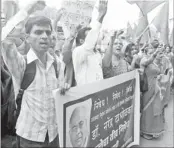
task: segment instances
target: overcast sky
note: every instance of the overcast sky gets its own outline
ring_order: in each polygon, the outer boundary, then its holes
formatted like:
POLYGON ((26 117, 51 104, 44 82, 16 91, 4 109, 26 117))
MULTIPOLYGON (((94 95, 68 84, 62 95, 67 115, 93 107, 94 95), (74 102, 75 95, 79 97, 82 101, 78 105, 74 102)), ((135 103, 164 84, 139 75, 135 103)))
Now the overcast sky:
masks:
MULTIPOLYGON (((132 24, 138 20, 139 12, 139 8, 134 4, 132 5, 126 2, 126 0, 108 0, 108 12, 106 17, 105 18, 104 22, 103 27, 116 29, 125 28, 127 24, 128 21, 132 24)), ((48 6, 52 7, 56 7, 58 10, 61 6, 61 1, 63 0, 45 0, 48 6)), ((148 14, 149 22, 151 22, 151 21, 163 5, 164 4, 162 4, 158 6, 158 7, 148 14)), ((30 0, 18 0, 21 8, 28 4, 30 0)), ((173 18, 173 0, 169 0, 170 2, 170 14, 169 18, 173 18)), ((94 18, 96 14, 94 10, 94 18)))

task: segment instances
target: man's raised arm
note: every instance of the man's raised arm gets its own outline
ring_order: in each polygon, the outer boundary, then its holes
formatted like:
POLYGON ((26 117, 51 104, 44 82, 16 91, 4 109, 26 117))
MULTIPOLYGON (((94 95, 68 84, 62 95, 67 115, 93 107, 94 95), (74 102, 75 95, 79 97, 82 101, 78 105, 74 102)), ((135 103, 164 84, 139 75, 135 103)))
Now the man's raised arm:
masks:
POLYGON ((94 22, 94 23, 91 30, 89 32, 87 36, 83 45, 82 45, 84 50, 92 52, 95 47, 98 39, 98 38, 101 26, 104 18, 107 12, 107 7, 108 1, 104 0, 100 0, 99 3, 98 12, 99 14, 96 22, 94 22))
POLYGON ((75 26, 75 28, 70 28, 70 35, 65 41, 64 45, 62 49, 63 61, 65 64, 70 64, 68 63, 72 62, 72 50, 74 41, 76 36, 78 32, 81 28, 81 27, 82 26, 79 25, 75 26))
POLYGON ((102 61, 103 65, 103 67, 109 67, 111 63, 113 51, 113 46, 116 36, 117 32, 116 31, 112 33, 114 34, 111 35, 109 46, 108 49, 107 49, 103 59, 102 61))
POLYGON ((20 83, 21 78, 22 79, 24 71, 26 66, 25 63, 26 63, 24 58, 17 50, 16 46, 11 39, 6 38, 2 43, 1 54, 2 52, 3 59, 10 72, 12 76, 13 77, 14 77, 17 82, 20 83))
POLYGON ((45 3, 42 1, 35 1, 26 6, 24 10, 19 11, 9 22, 8 21, 6 25, 2 30, 2 37, 3 35, 2 42, 2 46, 1 51, 3 58, 4 61, 13 77, 19 82, 22 77, 26 66, 24 57, 19 53, 15 44, 13 40, 12 39, 7 37, 10 32, 11 32, 14 27, 22 21, 27 18, 27 16, 31 14, 37 10, 41 10, 45 7, 45 3))
POLYGON ((1 40, 3 41, 8 35, 18 24, 26 19, 27 19, 27 17, 35 11, 38 10, 42 10, 45 6, 45 2, 43 1, 32 1, 32 3, 31 3, 24 8, 19 11, 16 15, 12 17, 2 29, 2 33, 1 40))

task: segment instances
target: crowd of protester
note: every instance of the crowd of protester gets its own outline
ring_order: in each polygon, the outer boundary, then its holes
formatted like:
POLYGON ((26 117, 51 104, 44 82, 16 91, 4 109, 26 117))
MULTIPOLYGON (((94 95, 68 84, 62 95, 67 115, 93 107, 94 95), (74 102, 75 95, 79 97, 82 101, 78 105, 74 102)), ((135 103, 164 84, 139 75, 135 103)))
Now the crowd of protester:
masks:
POLYGON ((59 143, 55 111, 54 101, 52 93, 52 89, 60 88, 62 96, 72 87, 91 83, 116 76, 137 69, 140 75, 140 88, 141 94, 140 98, 141 106, 141 118, 140 122, 141 126, 141 136, 149 140, 160 137, 165 130, 165 110, 170 100, 170 93, 174 87, 173 75, 174 61, 174 48, 159 42, 158 39, 152 39, 151 42, 140 43, 141 37, 134 42, 130 41, 122 37, 124 30, 116 30, 111 32, 107 37, 103 33, 103 38, 109 38, 108 45, 101 47, 102 38, 99 39, 102 23, 107 11, 107 1, 100 1, 98 9, 98 16, 91 27, 85 27, 78 25, 70 30, 70 36, 66 39, 61 31, 61 27, 56 27, 64 11, 62 8, 57 13, 57 18, 53 21, 46 17, 41 15, 34 15, 35 11, 44 9, 46 3, 42 2, 34 2, 22 9, 14 16, 2 26, 1 71, 1 123, 2 137, 7 134, 16 135, 17 139, 16 146, 21 147, 58 147, 59 143))

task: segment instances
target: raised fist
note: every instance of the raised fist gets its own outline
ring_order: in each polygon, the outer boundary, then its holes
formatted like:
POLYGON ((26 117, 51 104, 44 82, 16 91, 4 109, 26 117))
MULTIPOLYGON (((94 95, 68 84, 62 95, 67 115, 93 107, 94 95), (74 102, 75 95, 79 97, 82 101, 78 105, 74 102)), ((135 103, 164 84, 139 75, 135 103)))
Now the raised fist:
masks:
POLYGON ((61 17, 65 12, 66 11, 65 8, 62 8, 58 10, 57 13, 57 18, 59 18, 60 20, 61 17))
POLYGON ((119 30, 117 34, 117 36, 119 36, 124 33, 124 30, 119 30))
POLYGON ((79 31, 82 27, 79 23, 78 25, 76 25, 72 26, 74 25, 70 26, 70 36, 71 36, 75 37, 79 31))
POLYGON ((36 1, 31 1, 30 4, 25 7, 25 9, 28 13, 29 15, 37 11, 42 10, 44 9, 46 5, 45 2, 46 1, 40 0, 34 0, 36 1))
POLYGON ((117 31, 112 31, 111 34, 111 39, 114 40, 115 40, 115 39, 117 35, 117 31))
POLYGON ((104 17, 106 15, 107 11, 107 7, 108 1, 106 0, 101 0, 99 1, 99 5, 98 9, 99 15, 100 17, 104 17))

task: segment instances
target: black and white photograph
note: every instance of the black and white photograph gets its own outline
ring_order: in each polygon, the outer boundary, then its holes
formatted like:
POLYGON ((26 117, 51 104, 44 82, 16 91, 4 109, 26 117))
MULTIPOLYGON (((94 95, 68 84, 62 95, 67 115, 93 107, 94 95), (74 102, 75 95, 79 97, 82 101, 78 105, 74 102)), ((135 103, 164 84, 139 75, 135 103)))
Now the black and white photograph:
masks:
POLYGON ((1 70, 1 148, 52 148, 71 147, 75 148, 88 147, 129 147, 133 148, 138 147, 174 147, 174 110, 173 106, 174 92, 174 19, 173 10, 174 0, 1 0, 1 48, 0 52, 1 70))
POLYGON ((66 147, 75 147, 73 148, 80 147, 87 147, 88 145, 90 133, 90 117, 92 104, 92 100, 90 99, 81 103, 78 103, 74 105, 72 105, 66 108, 66 143, 66 147))

